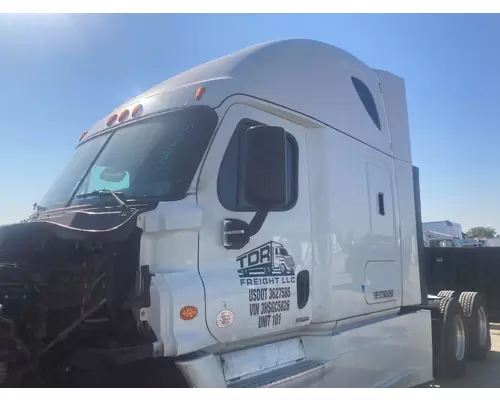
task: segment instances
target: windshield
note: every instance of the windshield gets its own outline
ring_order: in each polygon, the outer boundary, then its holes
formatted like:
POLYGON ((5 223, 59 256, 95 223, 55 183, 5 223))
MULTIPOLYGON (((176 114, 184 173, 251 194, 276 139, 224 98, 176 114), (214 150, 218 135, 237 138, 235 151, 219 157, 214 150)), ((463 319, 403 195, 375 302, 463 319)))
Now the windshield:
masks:
POLYGON ((176 200, 184 198, 217 124, 217 114, 210 107, 198 107, 173 111, 122 127, 89 140, 78 147, 68 165, 39 203, 43 210, 47 210, 104 201, 110 201, 109 197, 102 198, 81 197, 81 195, 101 190, 120 191, 122 199, 154 198, 164 200, 176 200))

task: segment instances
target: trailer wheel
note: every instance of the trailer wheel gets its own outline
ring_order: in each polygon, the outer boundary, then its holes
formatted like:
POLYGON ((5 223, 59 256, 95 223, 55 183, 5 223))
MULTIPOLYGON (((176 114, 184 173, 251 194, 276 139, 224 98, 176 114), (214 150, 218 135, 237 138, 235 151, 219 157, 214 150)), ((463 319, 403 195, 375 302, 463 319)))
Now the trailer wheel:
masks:
POLYGON ((439 303, 439 307, 438 318, 433 320, 434 361, 436 378, 455 379, 461 378, 465 375, 468 350, 468 319, 464 313, 460 304, 456 298, 450 297, 443 297, 439 303))
POLYGON ((459 298, 459 301, 465 314, 469 320, 469 358, 473 360, 484 360, 488 355, 491 349, 491 339, 488 314, 484 298, 480 293, 474 292, 462 292, 459 298))
POLYGON ((438 297, 457 297, 457 292, 452 290, 442 290, 438 293, 438 297))

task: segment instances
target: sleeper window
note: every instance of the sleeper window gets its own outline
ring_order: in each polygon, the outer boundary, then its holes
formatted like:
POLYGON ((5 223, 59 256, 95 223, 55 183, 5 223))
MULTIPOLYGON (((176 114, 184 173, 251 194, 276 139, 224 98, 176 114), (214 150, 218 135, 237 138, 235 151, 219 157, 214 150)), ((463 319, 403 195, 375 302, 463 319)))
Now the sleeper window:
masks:
POLYGON ((372 94, 367 86, 358 78, 352 77, 351 79, 355 89, 360 99, 366 110, 373 122, 380 131, 381 129, 381 125, 379 115, 377 110, 375 101, 372 94))

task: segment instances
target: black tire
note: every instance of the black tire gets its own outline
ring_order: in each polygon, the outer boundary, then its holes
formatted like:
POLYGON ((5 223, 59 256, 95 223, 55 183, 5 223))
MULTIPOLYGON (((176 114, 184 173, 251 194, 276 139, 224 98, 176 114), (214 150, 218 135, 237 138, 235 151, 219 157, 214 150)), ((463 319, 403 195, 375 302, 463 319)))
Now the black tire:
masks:
POLYGON ((458 379, 464 377, 466 370, 466 366, 468 351, 468 320, 460 304, 456 298, 450 297, 444 297, 439 303, 438 318, 433 319, 434 374, 436 378, 443 379, 458 379), (462 335, 462 340, 457 340, 457 325, 461 328, 462 335), (458 352, 457 350, 459 342, 462 351, 458 352), (457 324, 457 317, 459 320, 459 324, 457 324))
POLYGON ((489 323, 489 319, 487 311, 486 303, 483 296, 479 293, 475 292, 462 292, 459 298, 459 301, 463 310, 469 321, 469 358, 472 360, 482 360, 486 359, 491 349, 491 339, 489 323))
POLYGON ((442 290, 438 293, 438 297, 457 297, 457 292, 452 290, 442 290))

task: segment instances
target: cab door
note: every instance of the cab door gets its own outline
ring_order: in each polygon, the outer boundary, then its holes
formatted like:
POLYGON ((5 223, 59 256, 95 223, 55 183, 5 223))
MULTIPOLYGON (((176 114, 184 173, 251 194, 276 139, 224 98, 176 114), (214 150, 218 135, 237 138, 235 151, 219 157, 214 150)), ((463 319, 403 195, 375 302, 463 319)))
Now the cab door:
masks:
POLYGON ((229 108, 217 132, 202 169, 198 186, 198 202, 204 219, 199 236, 199 272, 205 287, 207 325, 212 335, 222 343, 273 334, 309 324, 311 320, 310 284, 311 280, 311 241, 307 165, 305 146, 305 129, 289 121, 245 105, 237 104, 229 108), (287 203, 285 207, 270 212, 261 227, 245 246, 237 249, 229 249, 226 235, 236 228, 227 221, 240 220, 249 223, 256 214, 246 201, 243 190, 242 161, 243 142, 241 137, 248 128, 257 125, 279 126, 287 131, 287 203))

